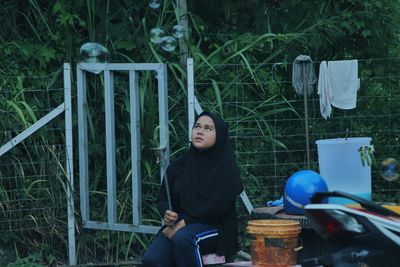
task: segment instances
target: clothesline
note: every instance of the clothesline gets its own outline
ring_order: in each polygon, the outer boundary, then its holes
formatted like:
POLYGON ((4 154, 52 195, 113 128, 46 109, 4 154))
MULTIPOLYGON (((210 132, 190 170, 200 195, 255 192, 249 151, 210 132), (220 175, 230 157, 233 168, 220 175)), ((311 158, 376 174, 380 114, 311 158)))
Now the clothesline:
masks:
MULTIPOLYGON (((390 58, 374 58, 362 59, 350 58, 330 59, 326 59, 318 61, 313 60, 313 64, 319 64, 323 61, 351 60, 354 59, 358 60, 359 63, 364 63, 370 61, 383 61, 396 60, 400 60, 400 57, 392 57, 390 58)), ((294 62, 284 62, 280 61, 280 62, 257 63, 250 63, 247 65, 251 66, 255 66, 272 65, 270 66, 277 65, 275 66, 283 65, 285 66, 294 64, 292 63, 294 62)), ((224 63, 222 64, 212 64, 212 66, 235 66, 244 65, 241 63, 232 63, 226 64, 228 63, 224 63)))

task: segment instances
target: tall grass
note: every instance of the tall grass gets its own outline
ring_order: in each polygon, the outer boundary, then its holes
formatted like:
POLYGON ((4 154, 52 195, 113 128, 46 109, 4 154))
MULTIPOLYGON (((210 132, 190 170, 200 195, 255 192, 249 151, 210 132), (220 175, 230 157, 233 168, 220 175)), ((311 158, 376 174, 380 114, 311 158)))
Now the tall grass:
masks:
MULTIPOLYGON (((150 28, 161 27, 167 30, 177 23, 174 1, 164 1, 161 10, 149 10, 147 0, 129 1, 57 0, 53 7, 47 6, 42 1, 30 0, 26 2, 6 2, 0 12, 11 18, 0 17, 4 30, 0 47, 4 59, 0 64, 0 146, 29 126, 63 99, 61 77, 47 74, 59 69, 64 61, 79 62, 79 46, 88 40, 102 43, 109 47, 112 62, 155 62, 166 63, 168 67, 169 129, 172 159, 188 146, 187 115, 186 68, 179 63, 179 52, 167 53, 149 41, 150 28)), ((301 168, 301 153, 287 153, 286 159, 277 152, 302 147, 301 140, 291 140, 284 135, 289 132, 299 133, 305 129, 284 121, 303 117, 302 106, 290 99, 292 88, 280 82, 289 79, 287 60, 292 48, 304 47, 309 49, 308 43, 312 36, 326 30, 332 38, 342 30, 332 26, 340 17, 321 18, 307 28, 290 33, 272 33, 211 36, 206 34, 207 26, 194 14, 190 13, 191 37, 186 42, 195 64, 196 95, 204 109, 220 113, 230 124, 230 132, 236 148, 238 161, 247 191, 255 205, 262 204, 266 196, 277 197, 279 192, 270 189, 282 187, 283 177, 268 180, 259 178, 277 172, 275 163, 284 160, 291 163, 280 170, 281 175, 301 168), (271 73, 270 62, 280 61, 287 72, 271 73), (253 156, 255 151, 274 151, 269 155, 253 156), (256 167, 266 162, 272 163, 264 169, 256 167)), ((40 258, 35 261, 50 264, 67 260, 66 219, 66 180, 64 166, 64 141, 62 121, 56 121, 0 158, 0 210, 1 230, 0 245, 5 244, 15 250, 15 255, 23 257, 38 251, 40 258)), ((140 114, 143 223, 158 225, 160 220, 155 204, 160 181, 157 157, 152 148, 159 147, 157 89, 154 73, 144 72, 140 74, 140 114)), ((88 100, 91 218, 103 222, 107 217, 106 198, 103 76, 88 75, 88 100)), ((153 237, 152 235, 83 229, 79 220, 79 210, 77 210, 77 248, 78 262, 114 262, 139 258, 153 237)), ((127 73, 117 73, 115 79, 115 97, 118 222, 130 223, 132 216, 130 135, 129 96, 127 73)), ((319 131, 316 136, 322 137, 343 127, 347 122, 324 124, 311 120, 310 125, 319 131)), ((367 88, 376 97, 383 92, 386 85, 380 84, 367 88)), ((384 128, 380 122, 372 126, 352 121, 354 128, 384 128)), ((389 109, 380 102, 370 101, 377 114, 380 108, 389 109)), ((75 207, 79 207, 79 189, 75 188, 75 207)), ((242 220, 246 219, 245 211, 241 208, 242 220)), ((385 96, 390 97, 386 90, 385 96)))
MULTIPOLYGON (((1 157, 0 166, 0 198, 1 208, 0 217, 1 225, 0 229, 1 235, 0 248, 13 248, 15 257, 23 258, 35 252, 40 252, 38 261, 50 265, 56 264, 56 258, 64 261, 66 255, 64 251, 67 247, 67 241, 65 236, 66 218, 66 198, 65 189, 67 181, 63 166, 65 161, 63 145, 63 130, 64 126, 61 121, 56 120, 30 138, 17 145, 1 157)), ((46 83, 53 77, 35 78, 23 76, 1 75, 2 84, 0 88, 0 110, 1 124, 0 146, 4 144, 27 128, 56 106, 46 101, 49 91, 46 91, 46 83), (42 90, 35 89, 35 85, 42 90)), ((63 94, 63 90, 50 88, 54 94, 63 94)), ((58 72, 53 74, 57 76, 58 72)))

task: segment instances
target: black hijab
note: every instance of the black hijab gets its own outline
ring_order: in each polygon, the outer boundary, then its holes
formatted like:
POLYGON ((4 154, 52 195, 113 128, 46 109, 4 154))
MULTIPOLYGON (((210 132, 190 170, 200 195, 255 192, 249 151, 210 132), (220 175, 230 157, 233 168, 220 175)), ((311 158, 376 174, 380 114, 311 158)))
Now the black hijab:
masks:
POLYGON ((229 138, 228 129, 228 125, 219 115, 208 112, 203 112, 197 117, 206 116, 211 118, 215 124, 216 140, 214 146, 206 150, 200 150, 191 145, 187 152, 181 157, 182 167, 181 174, 179 178, 180 187, 179 192, 180 205, 187 214, 192 217, 212 221, 219 217, 231 208, 237 196, 243 191, 243 187, 238 168, 236 162, 232 144, 229 138))

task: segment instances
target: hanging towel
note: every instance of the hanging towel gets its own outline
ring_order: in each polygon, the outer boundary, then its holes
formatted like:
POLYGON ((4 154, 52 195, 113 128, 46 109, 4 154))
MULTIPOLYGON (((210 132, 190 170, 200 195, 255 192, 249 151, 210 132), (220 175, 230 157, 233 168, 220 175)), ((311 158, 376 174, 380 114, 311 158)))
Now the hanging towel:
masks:
POLYGON ((357 91, 359 89, 360 83, 358 77, 358 60, 343 60, 339 61, 328 61, 328 70, 330 83, 331 93, 332 91, 331 104, 333 106, 342 109, 352 109, 356 107, 357 91))
POLYGON ((323 118, 325 119, 329 118, 332 111, 331 102, 330 100, 332 96, 329 80, 328 73, 328 65, 326 61, 322 61, 320 65, 319 71, 318 88, 318 94, 320 97, 320 111, 323 118))
POLYGON ((296 93, 300 95, 304 95, 304 75, 303 71, 305 72, 307 89, 307 95, 311 95, 313 91, 313 85, 316 81, 316 77, 314 71, 312 60, 309 56, 305 55, 300 55, 295 58, 295 59, 293 63, 292 72, 292 85, 294 88, 296 93))
POLYGON ((332 110, 332 106, 342 109, 352 109, 356 107, 357 91, 360 86, 360 81, 358 77, 358 60, 342 60, 340 61, 322 61, 320 65, 318 84, 318 93, 320 97, 320 111, 323 118, 327 119, 331 114, 332 110))

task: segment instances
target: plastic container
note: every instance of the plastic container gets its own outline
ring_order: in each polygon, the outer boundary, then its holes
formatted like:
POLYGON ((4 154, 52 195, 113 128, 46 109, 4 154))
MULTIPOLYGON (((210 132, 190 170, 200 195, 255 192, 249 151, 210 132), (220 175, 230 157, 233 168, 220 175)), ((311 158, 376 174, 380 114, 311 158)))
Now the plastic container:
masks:
POLYGON ((273 220, 251 220, 248 222, 247 231, 250 237, 251 243, 251 254, 252 264, 256 266, 266 266, 270 267, 291 266, 296 265, 297 259, 297 252, 300 248, 298 246, 298 237, 301 231, 300 223, 298 221, 288 220, 273 220))
MULTIPOLYGON (((325 180, 328 186, 328 191, 343 191, 366 199, 371 201, 371 167, 366 164, 363 166, 359 149, 361 147, 370 146, 371 138, 367 137, 361 137, 359 138, 346 138, 318 140, 316 141, 318 152, 319 166, 320 174, 325 180)), ((338 198, 330 198, 329 203, 344 204, 355 203, 349 200, 338 198)))

